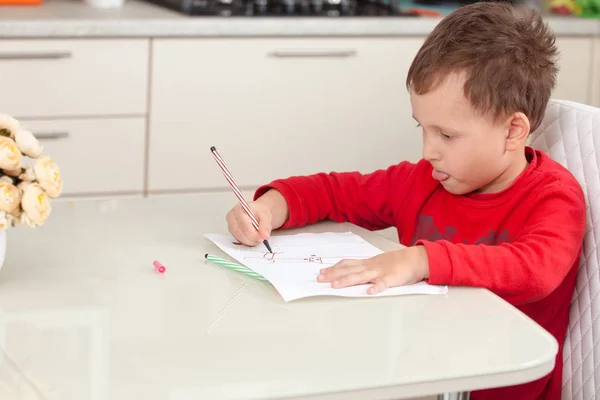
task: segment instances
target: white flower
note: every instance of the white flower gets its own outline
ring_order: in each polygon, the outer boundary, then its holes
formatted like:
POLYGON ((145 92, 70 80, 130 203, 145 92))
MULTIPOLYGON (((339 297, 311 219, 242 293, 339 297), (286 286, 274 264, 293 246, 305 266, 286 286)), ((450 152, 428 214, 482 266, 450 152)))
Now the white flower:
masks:
POLYGON ((8 184, 13 184, 14 182, 12 178, 8 176, 5 175, 5 176, 0 177, 0 182, 8 184))
POLYGON ((7 213, 4 211, 0 211, 0 230, 5 230, 10 227, 13 226, 14 218, 11 214, 7 213))
POLYGON ((27 166, 27 167, 20 169, 18 177, 21 181, 26 182, 32 182, 36 180, 36 177, 32 166, 27 166))
POLYGON ((21 198, 22 194, 20 189, 15 186, 11 183, 7 183, 6 181, 2 180, 0 183, 0 210, 9 213, 14 213, 18 211, 21 202, 21 198))
POLYGON ((36 158, 42 153, 42 148, 38 140, 30 131, 23 129, 18 129, 15 133, 15 140, 19 148, 23 154, 32 158, 36 158))
POLYGON ((39 226, 43 224, 49 216, 51 212, 51 207, 48 195, 46 193, 40 185, 36 183, 25 183, 25 182, 18 185, 23 191, 21 206, 23 211, 19 218, 20 222, 31 227, 39 226))
POLYGON ((58 197, 62 191, 63 183, 59 168, 50 156, 41 156, 36 159, 33 169, 34 174, 37 181, 50 197, 58 197))
POLYGON ((14 170, 20 167, 22 158, 21 152, 14 141, 8 137, 0 136, 0 169, 7 170, 14 170))
POLYGON ((7 175, 13 177, 18 177, 21 173, 22 175, 23 171, 21 168, 16 168, 18 169, 7 170, 3 170, 2 172, 7 175))
POLYGON ((9 137, 14 138, 16 131, 20 129, 21 125, 16 119, 6 114, 0 114, 0 135, 9 137))

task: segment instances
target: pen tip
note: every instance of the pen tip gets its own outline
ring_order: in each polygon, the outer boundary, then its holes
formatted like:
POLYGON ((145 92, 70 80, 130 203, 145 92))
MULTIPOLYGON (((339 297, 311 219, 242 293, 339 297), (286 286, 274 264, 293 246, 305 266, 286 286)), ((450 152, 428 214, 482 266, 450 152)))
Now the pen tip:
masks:
POLYGON ((206 259, 208 257, 208 253, 206 253, 205 256, 206 259))
POLYGON ((216 147, 215 146, 211 146, 210 151, 211 149, 211 153, 212 152, 216 151, 216 147))
POLYGON ((270 253, 273 253, 270 245, 268 241, 266 240, 263 241, 263 242, 266 247, 270 253))

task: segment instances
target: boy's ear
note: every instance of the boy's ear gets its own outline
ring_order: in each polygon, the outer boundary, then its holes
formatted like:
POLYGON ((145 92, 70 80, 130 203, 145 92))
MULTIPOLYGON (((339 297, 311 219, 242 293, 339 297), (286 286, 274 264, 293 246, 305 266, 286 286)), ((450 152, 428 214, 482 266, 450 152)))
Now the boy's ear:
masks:
POLYGON ((518 149, 525 143, 530 132, 530 124, 529 120, 526 115, 520 112, 518 112, 509 116, 509 117, 506 121, 508 129, 507 133, 506 142, 506 151, 513 151, 518 149))

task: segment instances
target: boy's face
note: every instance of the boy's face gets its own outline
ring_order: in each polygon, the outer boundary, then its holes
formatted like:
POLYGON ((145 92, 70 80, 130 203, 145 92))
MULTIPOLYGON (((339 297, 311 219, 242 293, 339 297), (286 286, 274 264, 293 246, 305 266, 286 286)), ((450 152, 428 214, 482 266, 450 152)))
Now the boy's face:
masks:
POLYGON ((414 118, 421 127, 423 134, 423 157, 433 165, 433 178, 439 180, 448 192, 459 195, 474 192, 497 192, 508 186, 522 171, 514 171, 515 152, 507 148, 507 143, 514 147, 514 141, 508 140, 513 131, 510 120, 496 124, 490 118, 477 113, 464 95, 463 88, 464 77, 457 75, 451 75, 427 94, 418 95, 411 91, 410 95, 414 118))

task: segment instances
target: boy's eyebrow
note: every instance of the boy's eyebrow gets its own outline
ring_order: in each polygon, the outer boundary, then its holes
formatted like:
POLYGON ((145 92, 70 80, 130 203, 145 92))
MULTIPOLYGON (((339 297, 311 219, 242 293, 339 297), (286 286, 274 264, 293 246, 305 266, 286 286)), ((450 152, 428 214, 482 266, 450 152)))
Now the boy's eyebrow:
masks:
MULTIPOLYGON (((434 125, 431 127, 439 131, 443 132, 447 132, 458 133, 451 129, 446 129, 436 125, 434 125)), ((421 124, 418 120, 413 113, 412 117, 420 126, 421 124)))

